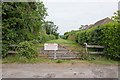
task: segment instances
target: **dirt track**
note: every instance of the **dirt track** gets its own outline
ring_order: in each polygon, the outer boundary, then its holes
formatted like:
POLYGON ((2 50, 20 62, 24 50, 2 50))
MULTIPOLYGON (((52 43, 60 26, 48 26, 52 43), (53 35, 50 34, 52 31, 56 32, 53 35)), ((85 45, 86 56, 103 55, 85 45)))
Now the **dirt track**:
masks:
POLYGON ((116 65, 117 66, 111 65, 102 65, 88 64, 84 63, 74 64, 61 64, 49 63, 51 64, 45 63, 42 63, 38 64, 3 64, 2 68, 3 70, 3 72, 2 77, 5 78, 118 78, 118 66, 116 65))

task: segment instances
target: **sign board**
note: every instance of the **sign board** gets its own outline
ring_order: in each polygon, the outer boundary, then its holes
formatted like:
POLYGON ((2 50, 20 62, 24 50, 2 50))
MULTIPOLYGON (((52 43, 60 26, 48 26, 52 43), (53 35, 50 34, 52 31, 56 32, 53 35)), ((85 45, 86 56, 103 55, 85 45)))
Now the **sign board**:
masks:
POLYGON ((45 43, 44 46, 44 50, 58 50, 58 44, 56 43, 45 43))

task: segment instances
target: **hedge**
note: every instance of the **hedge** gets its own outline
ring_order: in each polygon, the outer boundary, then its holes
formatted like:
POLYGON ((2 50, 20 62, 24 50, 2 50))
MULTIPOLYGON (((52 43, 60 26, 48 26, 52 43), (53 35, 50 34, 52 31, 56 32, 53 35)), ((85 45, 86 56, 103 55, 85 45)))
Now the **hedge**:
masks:
POLYGON ((116 22, 112 22, 104 25, 94 27, 87 30, 83 30, 78 32, 77 35, 76 41, 80 44, 82 44, 86 42, 89 44, 93 44, 106 46, 105 47, 104 52, 107 57, 108 55, 108 58, 116 59, 120 59, 120 24, 116 22))

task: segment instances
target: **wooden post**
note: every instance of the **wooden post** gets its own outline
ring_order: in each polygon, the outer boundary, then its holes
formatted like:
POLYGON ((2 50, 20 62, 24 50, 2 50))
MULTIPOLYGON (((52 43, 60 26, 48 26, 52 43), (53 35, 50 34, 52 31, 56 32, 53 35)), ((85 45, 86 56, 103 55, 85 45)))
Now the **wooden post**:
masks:
POLYGON ((87 50, 87 45, 86 48, 86 53, 88 53, 87 50))
POLYGON ((54 59, 57 59, 56 54, 56 49, 54 52, 54 59))
POLYGON ((87 48, 87 43, 83 43, 85 44, 86 53, 88 53, 87 48))

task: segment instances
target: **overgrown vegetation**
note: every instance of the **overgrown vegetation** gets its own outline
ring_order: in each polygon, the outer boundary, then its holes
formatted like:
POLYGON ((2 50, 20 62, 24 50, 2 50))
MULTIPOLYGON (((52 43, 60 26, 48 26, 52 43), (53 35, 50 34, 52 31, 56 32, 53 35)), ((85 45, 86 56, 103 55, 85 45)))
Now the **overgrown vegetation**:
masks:
POLYGON ((67 36, 66 40, 67 39, 69 38, 67 37, 72 35, 70 34, 74 34, 76 38, 75 41, 81 45, 83 45, 85 42, 89 44, 97 45, 101 45, 105 46, 104 53, 104 55, 108 58, 120 60, 120 40, 119 42, 120 38, 120 25, 119 20, 120 22, 119 18, 120 20, 120 13, 119 11, 115 13, 115 16, 113 16, 113 22, 108 23, 103 25, 93 27, 89 29, 85 30, 80 30, 75 32, 75 30, 73 33, 73 31, 65 33, 65 37, 67 36))
MULTIPOLYGON (((58 40, 51 40, 47 42, 55 42, 61 44, 59 45, 68 46, 70 47, 70 50, 75 50, 81 53, 82 54, 78 54, 78 56, 81 58, 77 59, 71 59, 73 60, 69 59, 70 60, 62 59, 64 60, 60 59, 54 60, 52 59, 44 58, 36 56, 37 54, 32 54, 35 55, 36 57, 27 58, 27 57, 23 55, 19 56, 21 55, 8 55, 7 57, 3 58, 3 63, 55 63, 60 64, 60 63, 64 64, 65 63, 69 64, 67 63, 73 64, 84 63, 88 63, 103 64, 116 64, 117 66, 118 62, 110 59, 106 59, 106 57, 105 57, 101 55, 102 56, 98 55, 100 56, 96 55, 86 55, 82 52, 84 52, 84 48, 81 46, 77 44, 73 41, 61 39, 56 39, 58 40)), ((43 42, 42 44, 36 44, 36 47, 40 47, 39 48, 44 46, 43 42)), ((25 43, 27 43, 26 41, 25 43)))
POLYGON ((120 35, 119 37, 120 33, 120 24, 116 22, 111 22, 113 23, 110 23, 100 26, 95 27, 84 31, 80 31, 78 34, 78 35, 77 39, 79 44, 84 44, 82 43, 86 42, 90 44, 103 45, 105 46, 104 52, 104 56, 105 55, 109 58, 116 59, 120 59, 120 52, 119 54, 120 50, 120 44, 119 39, 120 41, 120 35))
POLYGON ((31 58, 36 57, 38 53, 36 49, 36 48, 33 43, 26 41, 19 43, 18 51, 18 55, 22 57, 31 58))
POLYGON ((3 59, 2 63, 6 64, 7 63, 49 63, 47 64, 52 63, 58 63, 58 64, 62 63, 62 64, 66 63, 69 64, 67 63, 74 64, 78 63, 76 64, 81 63, 88 63, 86 64, 90 63, 91 65, 91 63, 98 64, 109 64, 112 65, 110 64, 118 65, 118 62, 117 61, 109 60, 105 59, 107 58, 101 57, 96 56, 98 57, 93 57, 96 59, 94 60, 95 59, 85 60, 86 59, 82 60, 77 59, 73 60, 52 60, 50 59, 37 57, 33 58, 29 58, 23 57, 16 55, 10 55, 4 58, 3 59))
MULTIPOLYGON (((113 20, 114 21, 103 25, 97 26, 94 27, 86 30, 80 30, 68 32, 66 32, 62 38, 65 38, 63 39, 57 39, 59 38, 58 36, 59 34, 57 33, 58 27, 51 21, 45 21, 45 18, 48 14, 43 2, 3 2, 2 5, 2 49, 2 57, 5 57, 6 64, 10 59, 10 62, 16 62, 16 60, 17 60, 24 63, 25 62, 29 62, 29 60, 32 62, 38 61, 43 59, 39 59, 37 55, 38 55, 38 50, 37 52, 36 44, 47 42, 54 43, 58 43, 65 46, 71 46, 70 51, 74 46, 74 49, 79 50, 76 48, 80 48, 78 45, 78 44, 82 45, 86 42, 90 44, 102 45, 105 46, 104 53, 104 55, 108 58, 120 60, 120 25, 119 21, 120 17, 120 11, 116 12, 114 16, 112 18, 113 20), (17 51, 17 55, 13 56, 9 56, 7 52, 11 50, 17 51), (17 45, 17 48, 12 48, 8 47, 11 45, 17 45), (65 39, 69 39, 67 40, 63 40, 65 39), (14 58, 14 59, 11 58, 15 57, 14 58), (53 41, 48 41, 51 40, 53 41)), ((84 60, 90 60, 88 61, 96 60, 95 57, 87 55, 80 55, 81 58, 79 59, 84 60)), ((57 60, 56 63, 61 63, 64 61, 60 60, 57 60)), ((45 58, 45 62, 46 62, 50 60, 47 59, 47 61, 45 58)), ((82 49, 81 47, 81 52, 79 53, 82 53, 82 49)))
MULTIPOLYGON (((18 52, 23 55, 27 57, 33 56, 31 54, 35 53, 34 52, 33 50, 33 53, 31 53, 32 47, 29 46, 30 43, 31 45, 30 41, 33 41, 35 45, 35 43, 40 43, 45 42, 52 39, 56 39, 58 36, 57 30, 58 28, 53 22, 49 21, 45 21, 45 17, 48 15, 47 12, 47 11, 43 3, 44 2, 3 2, 2 5, 2 37, 2 57, 6 57, 8 51, 12 49, 9 48, 9 45, 13 44, 17 45, 21 44, 20 46, 25 46, 23 49, 22 47, 20 52, 20 49, 18 52), (27 44, 28 45, 21 45, 27 43, 23 41, 28 41, 27 44), (27 55, 24 54, 29 54, 27 55)), ((14 50, 17 51, 17 50, 18 49, 14 50)))

